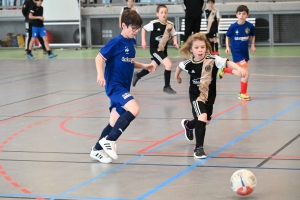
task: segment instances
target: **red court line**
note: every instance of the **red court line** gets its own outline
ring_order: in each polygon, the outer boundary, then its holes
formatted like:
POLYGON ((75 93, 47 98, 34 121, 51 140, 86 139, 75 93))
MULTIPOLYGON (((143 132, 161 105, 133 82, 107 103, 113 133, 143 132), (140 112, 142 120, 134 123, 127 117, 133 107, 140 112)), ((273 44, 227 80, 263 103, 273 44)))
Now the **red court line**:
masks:
MULTIPOLYGON (((183 133, 185 131, 183 130, 181 131, 169 136, 169 137, 163 139, 147 147, 138 151, 138 153, 144 153, 150 149, 163 143, 183 133)), ((221 112, 213 116, 212 115, 212 119, 213 119, 232 110, 245 104, 249 102, 250 101, 241 101, 240 103, 229 108, 224 111, 221 112)))

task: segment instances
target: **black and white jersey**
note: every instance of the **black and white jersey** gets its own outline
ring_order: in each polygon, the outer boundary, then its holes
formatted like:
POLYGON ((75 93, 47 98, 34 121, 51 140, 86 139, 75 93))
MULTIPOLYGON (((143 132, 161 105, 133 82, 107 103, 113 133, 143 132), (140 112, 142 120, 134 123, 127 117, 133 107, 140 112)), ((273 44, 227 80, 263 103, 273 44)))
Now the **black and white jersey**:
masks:
MULTIPOLYGON (((39 7, 35 5, 34 6, 30 8, 30 14, 31 12, 33 16, 43 16, 43 7, 41 6, 39 7)), ((39 19, 32 19, 32 26, 39 27, 45 26, 43 24, 43 21, 39 19)))
POLYGON ((176 33, 173 22, 167 21, 166 24, 161 23, 158 19, 151 21, 143 27, 147 32, 151 32, 150 37, 150 51, 155 49, 155 51, 163 51, 167 48, 168 40, 172 38, 176 33))
POLYGON ((216 9, 211 10, 207 9, 206 8, 205 13, 208 25, 207 28, 208 26, 208 33, 218 33, 218 19, 220 19, 220 15, 218 10, 216 9))
POLYGON ((191 59, 189 59, 179 63, 179 66, 182 70, 187 72, 190 76, 190 82, 189 93, 191 97, 210 105, 214 104, 216 96, 216 76, 219 68, 226 67, 227 58, 222 58, 218 56, 208 54, 203 60, 196 62, 191 59))

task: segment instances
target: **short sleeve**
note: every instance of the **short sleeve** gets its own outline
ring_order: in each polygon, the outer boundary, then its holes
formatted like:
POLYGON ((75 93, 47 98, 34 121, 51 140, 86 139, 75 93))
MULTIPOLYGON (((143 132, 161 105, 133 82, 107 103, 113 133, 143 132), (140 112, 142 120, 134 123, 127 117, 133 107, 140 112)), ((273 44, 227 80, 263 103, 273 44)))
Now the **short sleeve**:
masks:
POLYGON ((179 68, 186 72, 188 72, 188 70, 186 70, 186 64, 185 66, 184 62, 180 62, 178 66, 179 68))
POLYGON ((216 9, 217 13, 216 14, 217 19, 220 19, 220 14, 218 9, 216 9))
POLYGON ((143 29, 144 28, 146 31, 150 32, 148 31, 153 31, 153 26, 154 28, 153 24, 153 21, 149 22, 148 24, 144 25, 143 29))
POLYGON ((226 33, 227 38, 228 37, 231 37, 233 35, 232 32, 233 28, 232 30, 232 25, 230 25, 226 33))
POLYGON ((120 14, 121 16, 124 11, 124 7, 122 7, 120 14))
POLYGON ((116 40, 115 42, 115 38, 111 40, 102 48, 101 48, 99 52, 105 60, 107 60, 115 55, 118 51, 118 46, 116 40))
POLYGON ((215 64, 217 68, 226 68, 227 65, 226 64, 228 60, 227 58, 223 58, 219 56, 215 56, 215 64))

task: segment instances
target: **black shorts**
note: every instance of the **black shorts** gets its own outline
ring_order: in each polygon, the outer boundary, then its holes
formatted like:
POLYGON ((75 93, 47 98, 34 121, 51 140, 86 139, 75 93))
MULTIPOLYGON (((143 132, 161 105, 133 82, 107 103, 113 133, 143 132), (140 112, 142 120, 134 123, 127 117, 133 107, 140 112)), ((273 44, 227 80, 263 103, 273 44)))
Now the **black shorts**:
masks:
POLYGON ((169 56, 167 55, 166 51, 150 51, 150 53, 152 56, 151 60, 154 60, 158 66, 161 64, 162 60, 166 58, 167 57, 169 56))
POLYGON ((208 33, 206 34, 207 38, 212 38, 217 37, 217 33, 208 33))
POLYGON ((200 101, 194 100, 195 101, 191 101, 193 116, 195 119, 199 117, 198 116, 204 113, 208 114, 207 115, 207 120, 210 121, 211 119, 211 118, 213 111, 213 105, 208 105, 200 101))

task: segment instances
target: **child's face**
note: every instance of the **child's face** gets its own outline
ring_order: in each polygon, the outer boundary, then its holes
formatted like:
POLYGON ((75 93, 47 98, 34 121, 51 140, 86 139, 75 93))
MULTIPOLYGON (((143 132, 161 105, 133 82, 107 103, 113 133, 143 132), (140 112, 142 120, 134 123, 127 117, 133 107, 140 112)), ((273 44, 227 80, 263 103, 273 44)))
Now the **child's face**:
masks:
POLYGON ((125 23, 122 23, 122 30, 123 28, 121 35, 122 33, 123 37, 130 39, 128 38, 134 38, 136 36, 140 29, 141 28, 134 25, 130 25, 127 27, 125 23))
POLYGON ((37 6, 40 7, 41 7, 43 0, 37 0, 35 1, 37 6))
POLYGON ((160 8, 159 12, 157 13, 156 14, 159 20, 159 21, 164 22, 166 22, 168 17, 168 9, 166 8, 162 8, 164 7, 160 8))
POLYGON ((204 41, 196 40, 195 41, 194 40, 191 48, 190 51, 193 55, 194 57, 194 61, 198 61, 202 60, 205 57, 206 53, 206 45, 204 41))
POLYGON ((236 17, 237 17, 239 21, 243 21, 243 22, 247 20, 245 19, 249 16, 248 15, 246 11, 241 11, 243 12, 238 12, 236 13, 236 17))
POLYGON ((210 1, 207 3, 209 9, 212 10, 214 7, 214 3, 210 1))
POLYGON ((134 0, 127 0, 127 6, 130 8, 132 8, 134 4, 134 0))

